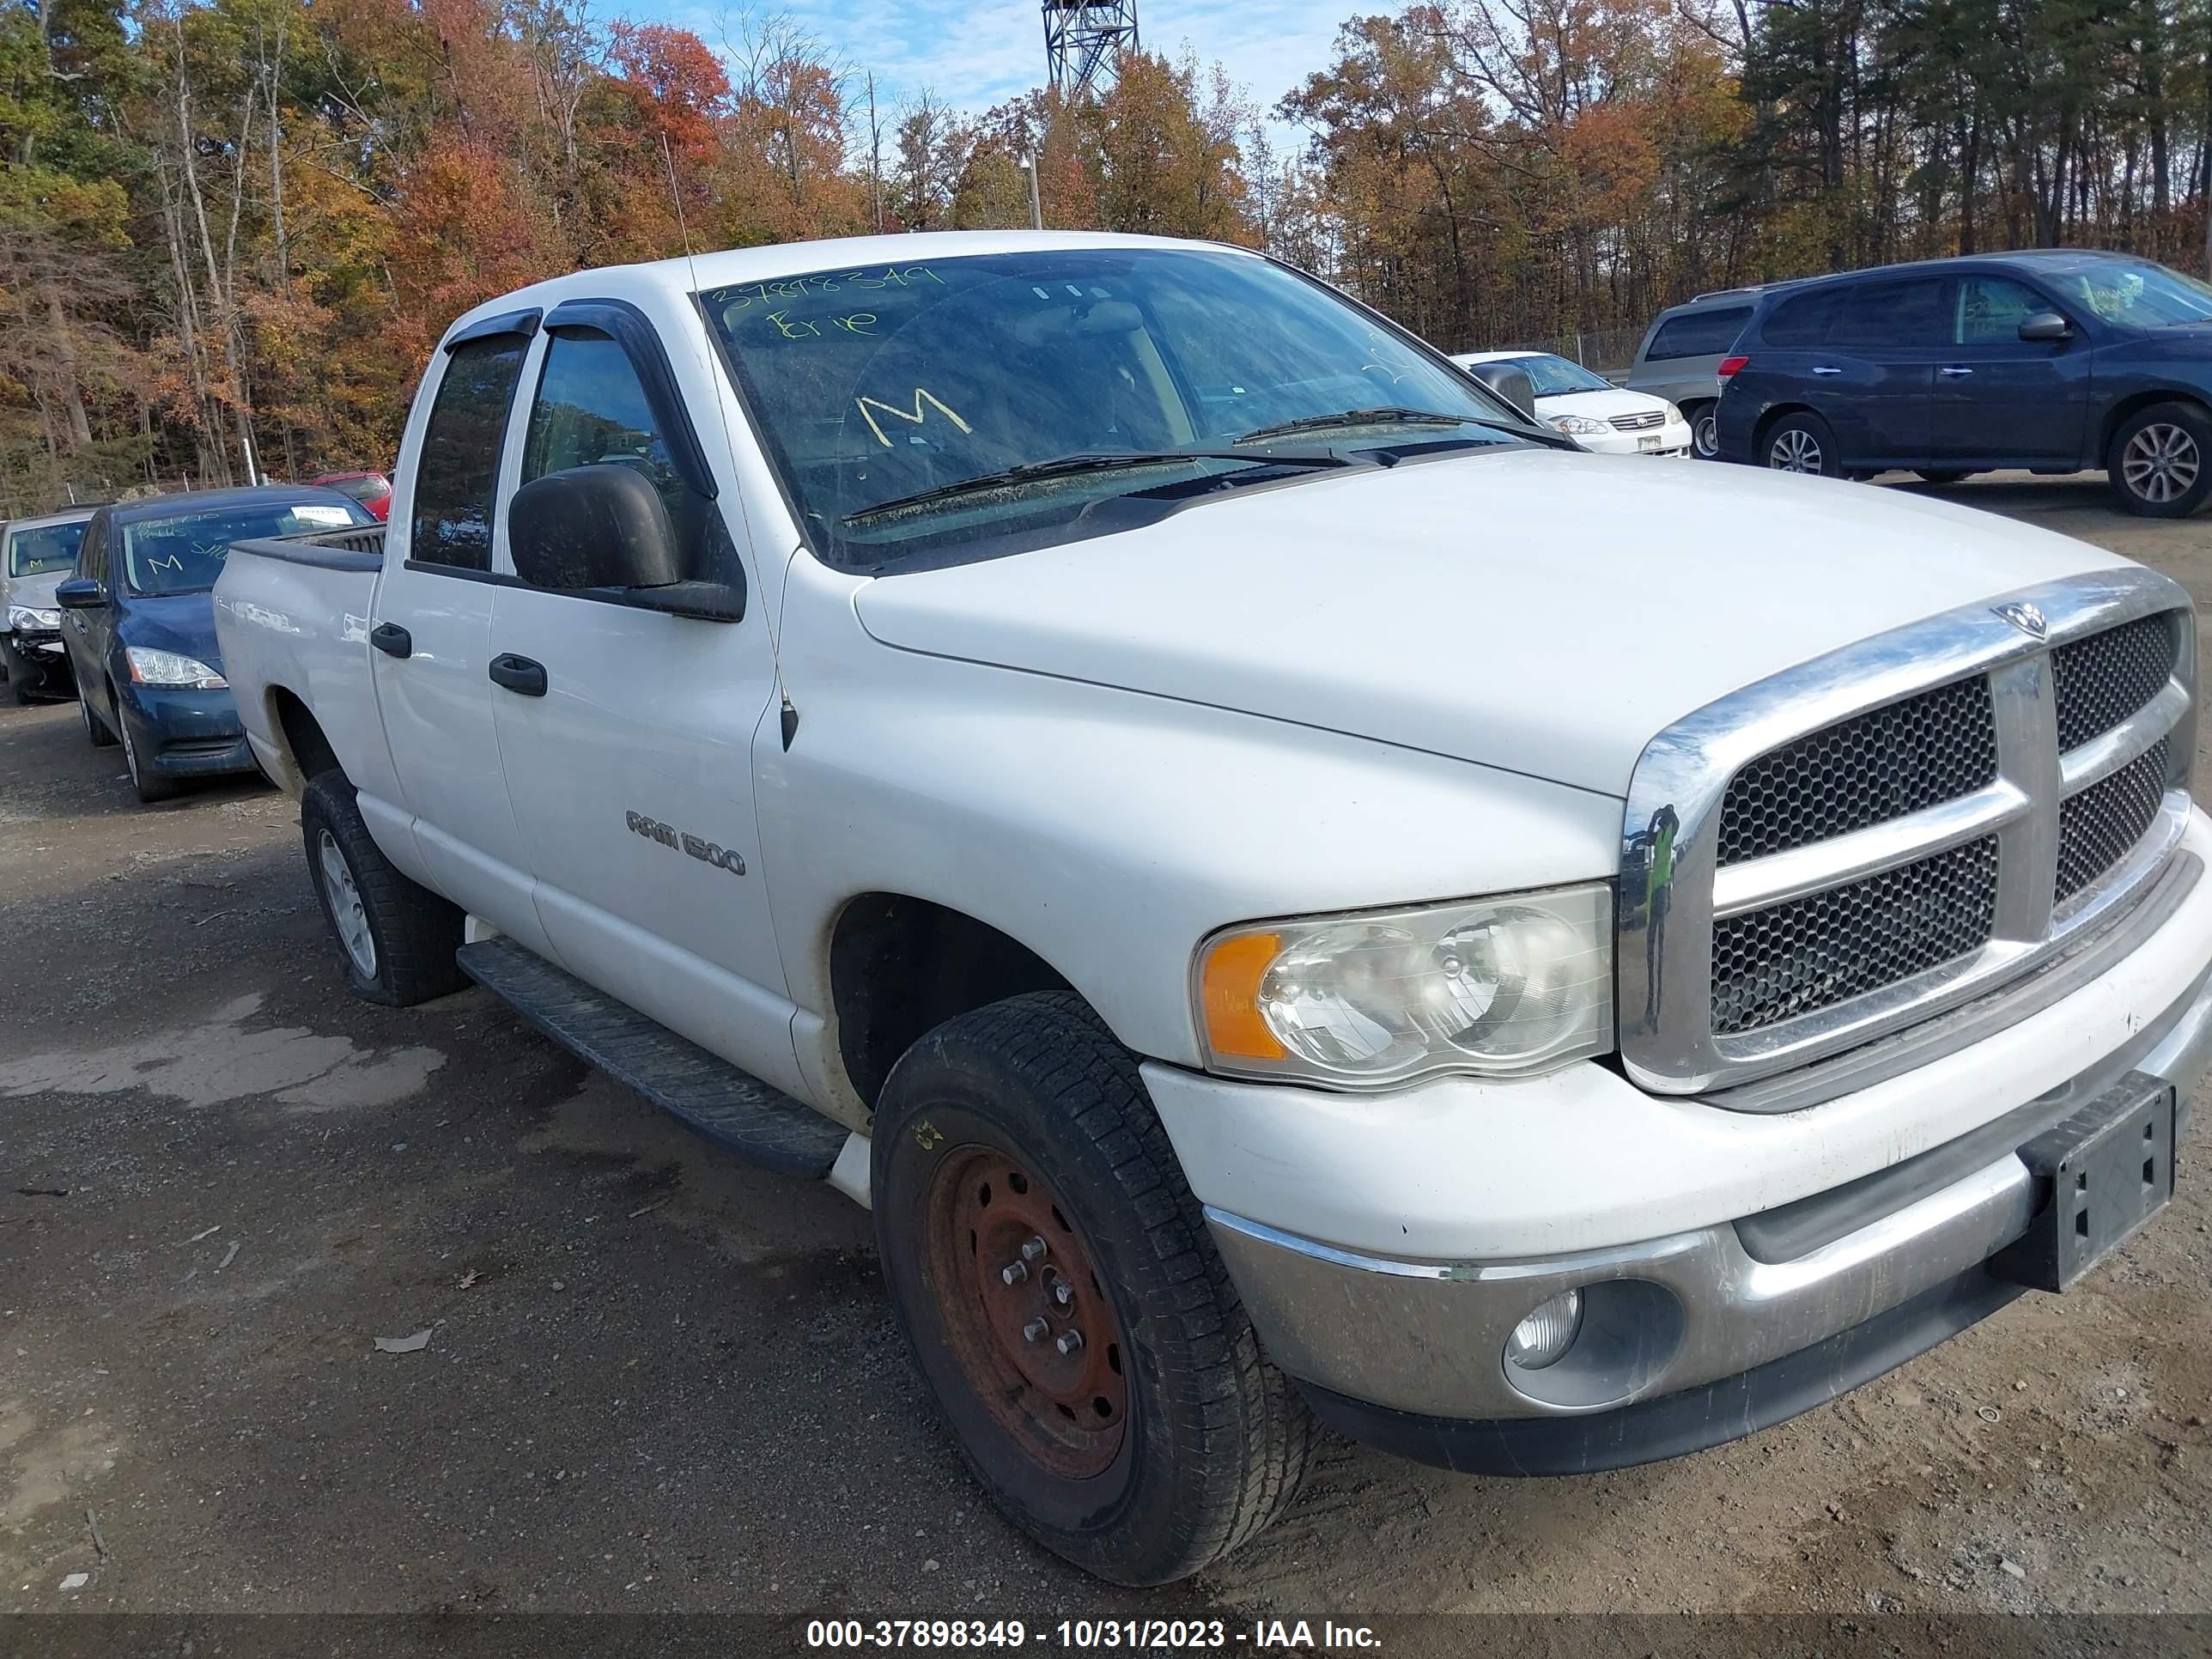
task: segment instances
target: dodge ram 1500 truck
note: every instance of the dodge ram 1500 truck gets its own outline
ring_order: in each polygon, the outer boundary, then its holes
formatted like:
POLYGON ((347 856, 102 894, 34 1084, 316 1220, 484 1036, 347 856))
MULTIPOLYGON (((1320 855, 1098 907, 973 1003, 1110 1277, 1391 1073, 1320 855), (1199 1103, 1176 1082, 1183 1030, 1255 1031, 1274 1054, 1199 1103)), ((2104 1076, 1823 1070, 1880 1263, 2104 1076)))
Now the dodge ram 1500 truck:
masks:
POLYGON ((1518 1474, 1589 1471, 1711 1447, 1825 1402, 2036 1289, 2063 1291, 2161 1208, 2212 1028, 2212 825, 2191 803, 2197 646, 2191 600, 2172 580, 2074 540, 1923 499, 1732 469, 1669 469, 1578 453, 1382 316, 1297 271, 1243 250, 1114 236, 975 234, 802 244, 575 274, 477 307, 445 336, 404 428, 390 527, 239 544, 216 587, 222 653, 256 755, 300 799, 306 857, 355 991, 404 1005, 477 981, 544 1030, 725 1144, 869 1203, 894 1316, 981 1484, 1048 1547, 1127 1583, 1186 1575, 1266 1524, 1297 1488, 1316 1422, 1446 1467, 1518 1474))

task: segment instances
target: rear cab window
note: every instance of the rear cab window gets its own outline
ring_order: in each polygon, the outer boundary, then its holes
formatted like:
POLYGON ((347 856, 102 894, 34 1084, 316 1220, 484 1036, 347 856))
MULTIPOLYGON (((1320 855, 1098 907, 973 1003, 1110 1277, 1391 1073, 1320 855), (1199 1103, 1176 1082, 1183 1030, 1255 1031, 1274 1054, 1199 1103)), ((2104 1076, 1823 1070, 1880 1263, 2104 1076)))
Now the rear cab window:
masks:
POLYGON ((500 460, 511 403, 530 342, 523 333, 501 333, 465 341, 450 350, 424 430, 414 480, 408 555, 410 562, 489 573, 492 563, 492 514, 500 460))

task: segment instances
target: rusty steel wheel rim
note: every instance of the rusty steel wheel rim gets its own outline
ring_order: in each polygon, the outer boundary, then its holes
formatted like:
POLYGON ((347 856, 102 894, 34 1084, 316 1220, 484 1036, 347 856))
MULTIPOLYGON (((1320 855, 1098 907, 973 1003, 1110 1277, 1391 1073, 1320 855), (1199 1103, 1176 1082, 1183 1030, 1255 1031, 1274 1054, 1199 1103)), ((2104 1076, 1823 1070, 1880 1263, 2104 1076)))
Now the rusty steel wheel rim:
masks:
POLYGON ((925 1212, 929 1278, 954 1357, 981 1401, 1030 1458, 1052 1474, 1075 1480, 1097 1476, 1112 1463, 1125 1439, 1128 1407, 1124 1344, 1116 1316, 1087 1249, 1057 1196, 1023 1161, 998 1148, 970 1145, 952 1150, 933 1178, 925 1212))

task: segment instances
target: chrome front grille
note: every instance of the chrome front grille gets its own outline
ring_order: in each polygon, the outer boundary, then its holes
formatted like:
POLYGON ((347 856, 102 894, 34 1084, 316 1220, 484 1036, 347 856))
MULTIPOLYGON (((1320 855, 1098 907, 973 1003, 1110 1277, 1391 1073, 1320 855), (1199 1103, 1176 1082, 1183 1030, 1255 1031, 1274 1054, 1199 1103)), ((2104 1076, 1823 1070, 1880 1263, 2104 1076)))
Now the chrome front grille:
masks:
POLYGON ((1616 430, 1623 432, 1637 432, 1656 428, 1664 425, 1664 412, 1652 411, 1626 415, 1612 417, 1610 423, 1616 430))
POLYGON ((1717 862, 1727 866, 1839 836, 1971 793, 1995 781, 1997 767, 1994 711, 1986 678, 1976 676, 1826 728, 1760 757, 1735 774, 1724 796, 1718 833, 1717 862))
POLYGON ((1712 1030, 1717 1036, 1735 1036, 1844 1002, 1966 955, 1990 939, 1998 886, 1996 837, 1986 836, 1921 860, 1764 909, 1717 921, 1713 945, 1712 1030))
POLYGON ((1630 785, 1620 892, 1621 1048, 1631 1073, 1649 1087, 1681 1093, 1735 1085, 1857 1045, 1957 1004, 2028 970, 2124 908, 2164 860, 2187 817, 2187 770, 2194 751, 2195 624, 2186 592, 2155 572, 2126 569, 2048 585, 2002 607, 1970 606, 1848 647, 1721 700, 1653 739, 1630 785))
POLYGON ((2152 749, 2105 779, 2061 801, 2059 811, 2058 854, 2054 897, 2057 903, 2064 903, 2111 870, 2150 830, 2164 797, 2170 769, 2171 738, 2160 738, 2152 749))

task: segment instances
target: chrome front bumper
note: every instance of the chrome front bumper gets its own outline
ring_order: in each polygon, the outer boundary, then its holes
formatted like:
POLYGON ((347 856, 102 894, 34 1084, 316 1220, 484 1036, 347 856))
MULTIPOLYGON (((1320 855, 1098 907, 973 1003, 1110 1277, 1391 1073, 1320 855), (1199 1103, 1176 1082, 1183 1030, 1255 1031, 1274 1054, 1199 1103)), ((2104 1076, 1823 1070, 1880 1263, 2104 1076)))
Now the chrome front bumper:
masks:
POLYGON ((1771 1212, 1624 1247, 1555 1257, 1503 1261, 1404 1261, 1343 1250, 1208 1206, 1210 1228, 1272 1358, 1296 1378, 1349 1401, 1423 1418, 1482 1422, 1583 1416, 1654 1401, 1741 1376, 1863 1326, 1969 1273, 2025 1232, 2044 1200, 2036 1179, 2013 1149, 2127 1078, 2165 1079, 2178 1093, 2177 1139, 2188 1118, 2190 1092, 2212 1058, 2212 979, 2203 975, 2179 1000, 2091 1072, 1972 1133, 1887 1170, 1771 1212), (1509 1334, 1540 1304, 1570 1289, 1583 1292, 1585 1336, 1555 1365, 1534 1372, 1510 1369, 1503 1358, 1509 1334))

